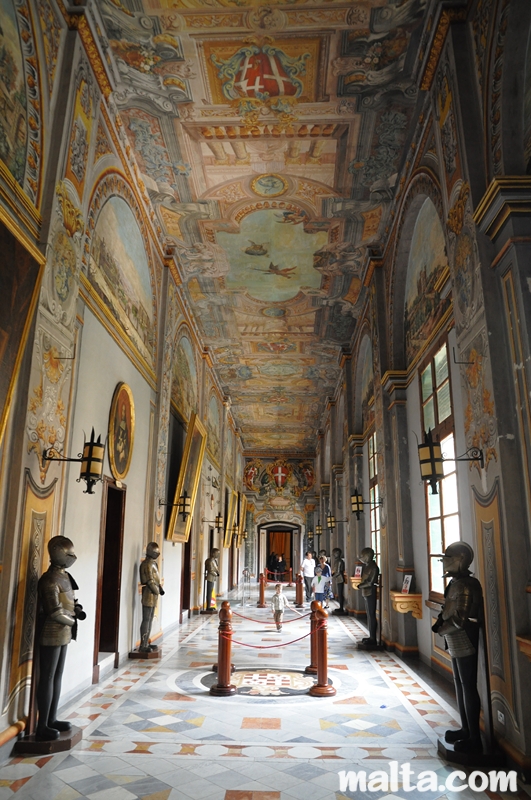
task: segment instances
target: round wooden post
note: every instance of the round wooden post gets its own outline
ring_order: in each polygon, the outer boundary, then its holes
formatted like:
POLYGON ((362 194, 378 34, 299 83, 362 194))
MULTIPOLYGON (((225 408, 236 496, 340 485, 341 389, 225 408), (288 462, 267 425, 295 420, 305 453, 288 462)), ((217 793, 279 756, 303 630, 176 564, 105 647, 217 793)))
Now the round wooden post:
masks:
POLYGON ((260 590, 259 599, 257 605, 258 608, 266 608, 265 597, 265 578, 263 573, 260 573, 259 580, 260 586, 260 590))
POLYGON ((303 579, 302 575, 298 574, 296 578, 296 591, 295 608, 302 608, 304 604, 303 603, 303 579))
POLYGON ((236 687, 230 684, 231 668, 232 618, 232 612, 228 601, 223 601, 219 614, 218 653, 218 683, 210 687, 210 694, 217 696, 228 696, 236 693, 236 687))
POLYGON ((305 669, 305 673, 310 674, 317 674, 317 636, 316 632, 317 624, 317 611, 321 609, 321 605, 319 601, 314 600, 311 604, 310 629, 311 630, 310 641, 310 659, 311 663, 305 669))
POLYGON ((292 567, 290 567, 289 570, 289 580, 288 585, 290 588, 293 584, 292 579, 292 567))
MULTIPOLYGON (((315 636, 317 640, 317 683, 309 689, 309 694, 315 697, 331 696, 336 694, 336 689, 328 683, 328 676, 327 672, 328 666, 327 635, 327 624, 328 614, 318 603, 318 608, 315 613, 317 630, 315 636)), ((312 610, 314 604, 312 602, 312 610)))

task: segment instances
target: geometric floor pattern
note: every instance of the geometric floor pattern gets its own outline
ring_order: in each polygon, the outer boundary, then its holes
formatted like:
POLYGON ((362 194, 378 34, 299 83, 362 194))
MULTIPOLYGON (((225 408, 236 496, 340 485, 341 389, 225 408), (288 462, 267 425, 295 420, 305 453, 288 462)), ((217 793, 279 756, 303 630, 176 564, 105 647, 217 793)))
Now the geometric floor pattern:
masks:
MULTIPOLYGON (((277 632, 269 609, 257 609, 255 604, 243 606, 233 601, 233 641, 232 658, 246 692, 219 699, 207 691, 214 679, 211 666, 217 661, 218 617, 195 616, 164 640, 161 661, 131 661, 61 712, 83 731, 83 740, 70 752, 48 757, 13 758, 0 769, 0 800, 74 800, 80 797, 102 800, 343 800, 362 795, 340 790, 338 771, 387 769, 391 761, 409 762, 415 773, 434 769, 442 778, 452 769, 437 756, 437 738, 450 727, 457 727, 457 712, 394 654, 357 651, 356 644, 367 632, 353 617, 328 617, 329 679, 337 691, 333 697, 315 698, 302 693, 304 667, 310 663, 309 618, 286 612, 282 632, 277 632)), ((393 793, 371 792, 373 800, 467 800, 488 798, 484 792, 406 792, 401 788, 393 793)), ((295 590, 285 589, 290 601, 295 590)), ((489 793, 491 800, 502 796, 489 793)))

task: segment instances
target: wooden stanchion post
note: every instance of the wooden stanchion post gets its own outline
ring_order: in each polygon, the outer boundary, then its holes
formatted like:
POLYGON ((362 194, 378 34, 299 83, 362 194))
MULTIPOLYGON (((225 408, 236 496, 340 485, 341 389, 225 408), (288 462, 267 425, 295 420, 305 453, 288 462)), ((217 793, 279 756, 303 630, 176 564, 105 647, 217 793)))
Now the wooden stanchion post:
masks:
MULTIPOLYGON (((332 696, 336 694, 336 689, 328 683, 328 676, 327 672, 328 666, 327 633, 327 627, 328 613, 318 604, 318 608, 315 613, 316 621, 316 630, 315 637, 317 641, 317 683, 309 689, 309 695, 316 697, 332 696)), ((312 610, 314 604, 312 602, 312 610)))
POLYGON ((259 580, 260 587, 259 592, 260 590, 259 599, 257 605, 258 608, 266 608, 265 597, 265 578, 263 573, 260 573, 259 580))
POLYGON ((317 611, 321 609, 321 605, 319 601, 314 600, 311 604, 310 629, 311 632, 310 637, 310 659, 311 663, 305 669, 305 673, 310 674, 317 674, 317 640, 316 636, 317 620, 317 611))
POLYGON ((233 695, 236 691, 236 687, 230 684, 231 668, 232 623, 232 613, 229 601, 223 601, 219 614, 218 653, 218 683, 210 688, 210 694, 217 696, 226 696, 233 695))
POLYGON ((296 578, 296 593, 295 608, 302 608, 304 604, 303 603, 303 579, 302 575, 298 574, 296 578))
POLYGON ((290 588, 293 584, 292 577, 292 569, 290 566, 289 571, 289 580, 288 585, 290 588))

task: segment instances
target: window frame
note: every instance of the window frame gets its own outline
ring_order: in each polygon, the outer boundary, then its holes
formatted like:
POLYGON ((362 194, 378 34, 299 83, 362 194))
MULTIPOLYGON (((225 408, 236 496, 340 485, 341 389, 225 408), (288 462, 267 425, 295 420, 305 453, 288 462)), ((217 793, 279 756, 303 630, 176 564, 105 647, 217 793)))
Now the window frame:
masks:
POLYGON ((375 553, 375 559, 380 565, 381 555, 381 533, 380 504, 372 504, 372 498, 375 491, 379 501, 379 486, 377 456, 376 431, 372 430, 367 437, 368 475, 369 479, 368 483, 369 487, 369 527, 371 543, 370 545, 375 553), (374 519, 378 524, 373 527, 373 514, 374 519), (373 452, 371 456, 371 441, 373 452), (373 465, 373 469, 371 470, 371 464, 373 465), (371 477, 371 471, 373 472, 371 477))
MULTIPOLYGON (((435 420, 438 416, 438 404, 437 389, 435 373, 435 357, 442 347, 446 346, 451 414, 441 422, 437 422, 431 430, 434 440, 442 441, 449 436, 453 436, 455 456, 455 428, 453 392, 450 362, 450 350, 447 331, 434 341, 418 366, 418 385, 420 409, 420 417, 422 436, 426 432, 424 426, 424 408, 430 397, 434 397, 435 420), (423 398, 422 376, 428 365, 431 365, 432 392, 426 401, 423 398)), ((444 519, 453 515, 443 513, 442 496, 439 489, 440 517, 430 517, 428 493, 430 489, 429 483, 424 482, 424 498, 426 529, 426 543, 428 566, 429 600, 440 603, 444 600, 444 594, 432 589, 432 563, 433 555, 430 544, 430 520, 441 519, 441 539, 444 552, 445 544, 445 530, 444 519)), ((447 474, 455 474, 457 502, 457 516, 460 524, 461 520, 460 511, 459 487, 457 480, 457 462, 454 461, 454 469, 447 474)), ((448 580, 444 579, 445 587, 448 580)))

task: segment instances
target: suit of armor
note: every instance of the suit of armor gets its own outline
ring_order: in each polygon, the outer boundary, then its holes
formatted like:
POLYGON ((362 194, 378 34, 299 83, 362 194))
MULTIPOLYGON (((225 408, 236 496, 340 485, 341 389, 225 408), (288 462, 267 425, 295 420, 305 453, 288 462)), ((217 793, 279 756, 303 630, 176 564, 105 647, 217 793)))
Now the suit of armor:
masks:
POLYGON ((359 557, 364 564, 362 572, 361 580, 357 588, 362 591, 367 615, 367 623, 369 630, 369 636, 361 640, 365 644, 376 645, 377 621, 376 616, 377 594, 377 588, 379 576, 379 568, 374 560, 374 550, 371 548, 364 548, 359 557))
POLYGON ((219 555, 219 551, 217 548, 213 548, 209 557, 205 561, 206 588, 205 607, 208 612, 212 607, 211 602, 215 583, 219 575, 219 568, 217 559, 219 555))
POLYGON ((477 678, 479 631, 483 613, 483 600, 482 589, 479 581, 471 576, 468 567, 472 560, 473 553, 470 547, 464 543, 458 542, 448 547, 443 558, 444 573, 452 578, 445 590, 445 602, 432 630, 445 638, 446 647, 451 657, 456 693, 461 720, 461 729, 457 731, 447 731, 445 735, 446 741, 454 744, 454 749, 459 752, 481 752, 482 748, 479 723, 481 705, 477 687, 477 678))
POLYGON ((155 609, 157 605, 159 595, 164 595, 164 590, 161 585, 160 577, 156 561, 161 553, 156 542, 150 542, 146 548, 146 558, 140 565, 139 571, 140 575, 140 581, 142 585, 142 606, 143 614, 141 628, 141 638, 140 651, 147 652, 156 648, 149 644, 149 637, 151 630, 155 609))
POLYGON ((78 587, 74 580, 66 571, 76 560, 72 542, 64 536, 56 536, 49 540, 48 547, 51 563, 49 569, 41 577, 38 583, 38 596, 39 604, 37 641, 39 648, 39 677, 36 695, 38 710, 37 739, 47 741, 57 739, 62 731, 68 731, 72 728, 70 722, 57 720, 57 713, 61 690, 62 678, 68 644, 77 635, 77 620, 85 619, 86 615, 81 606, 75 601, 74 592, 78 587))
POLYGON ((344 613, 344 579, 345 563, 343 558, 341 549, 336 548, 332 551, 333 561, 332 565, 333 587, 333 592, 339 603, 338 613, 344 613))

